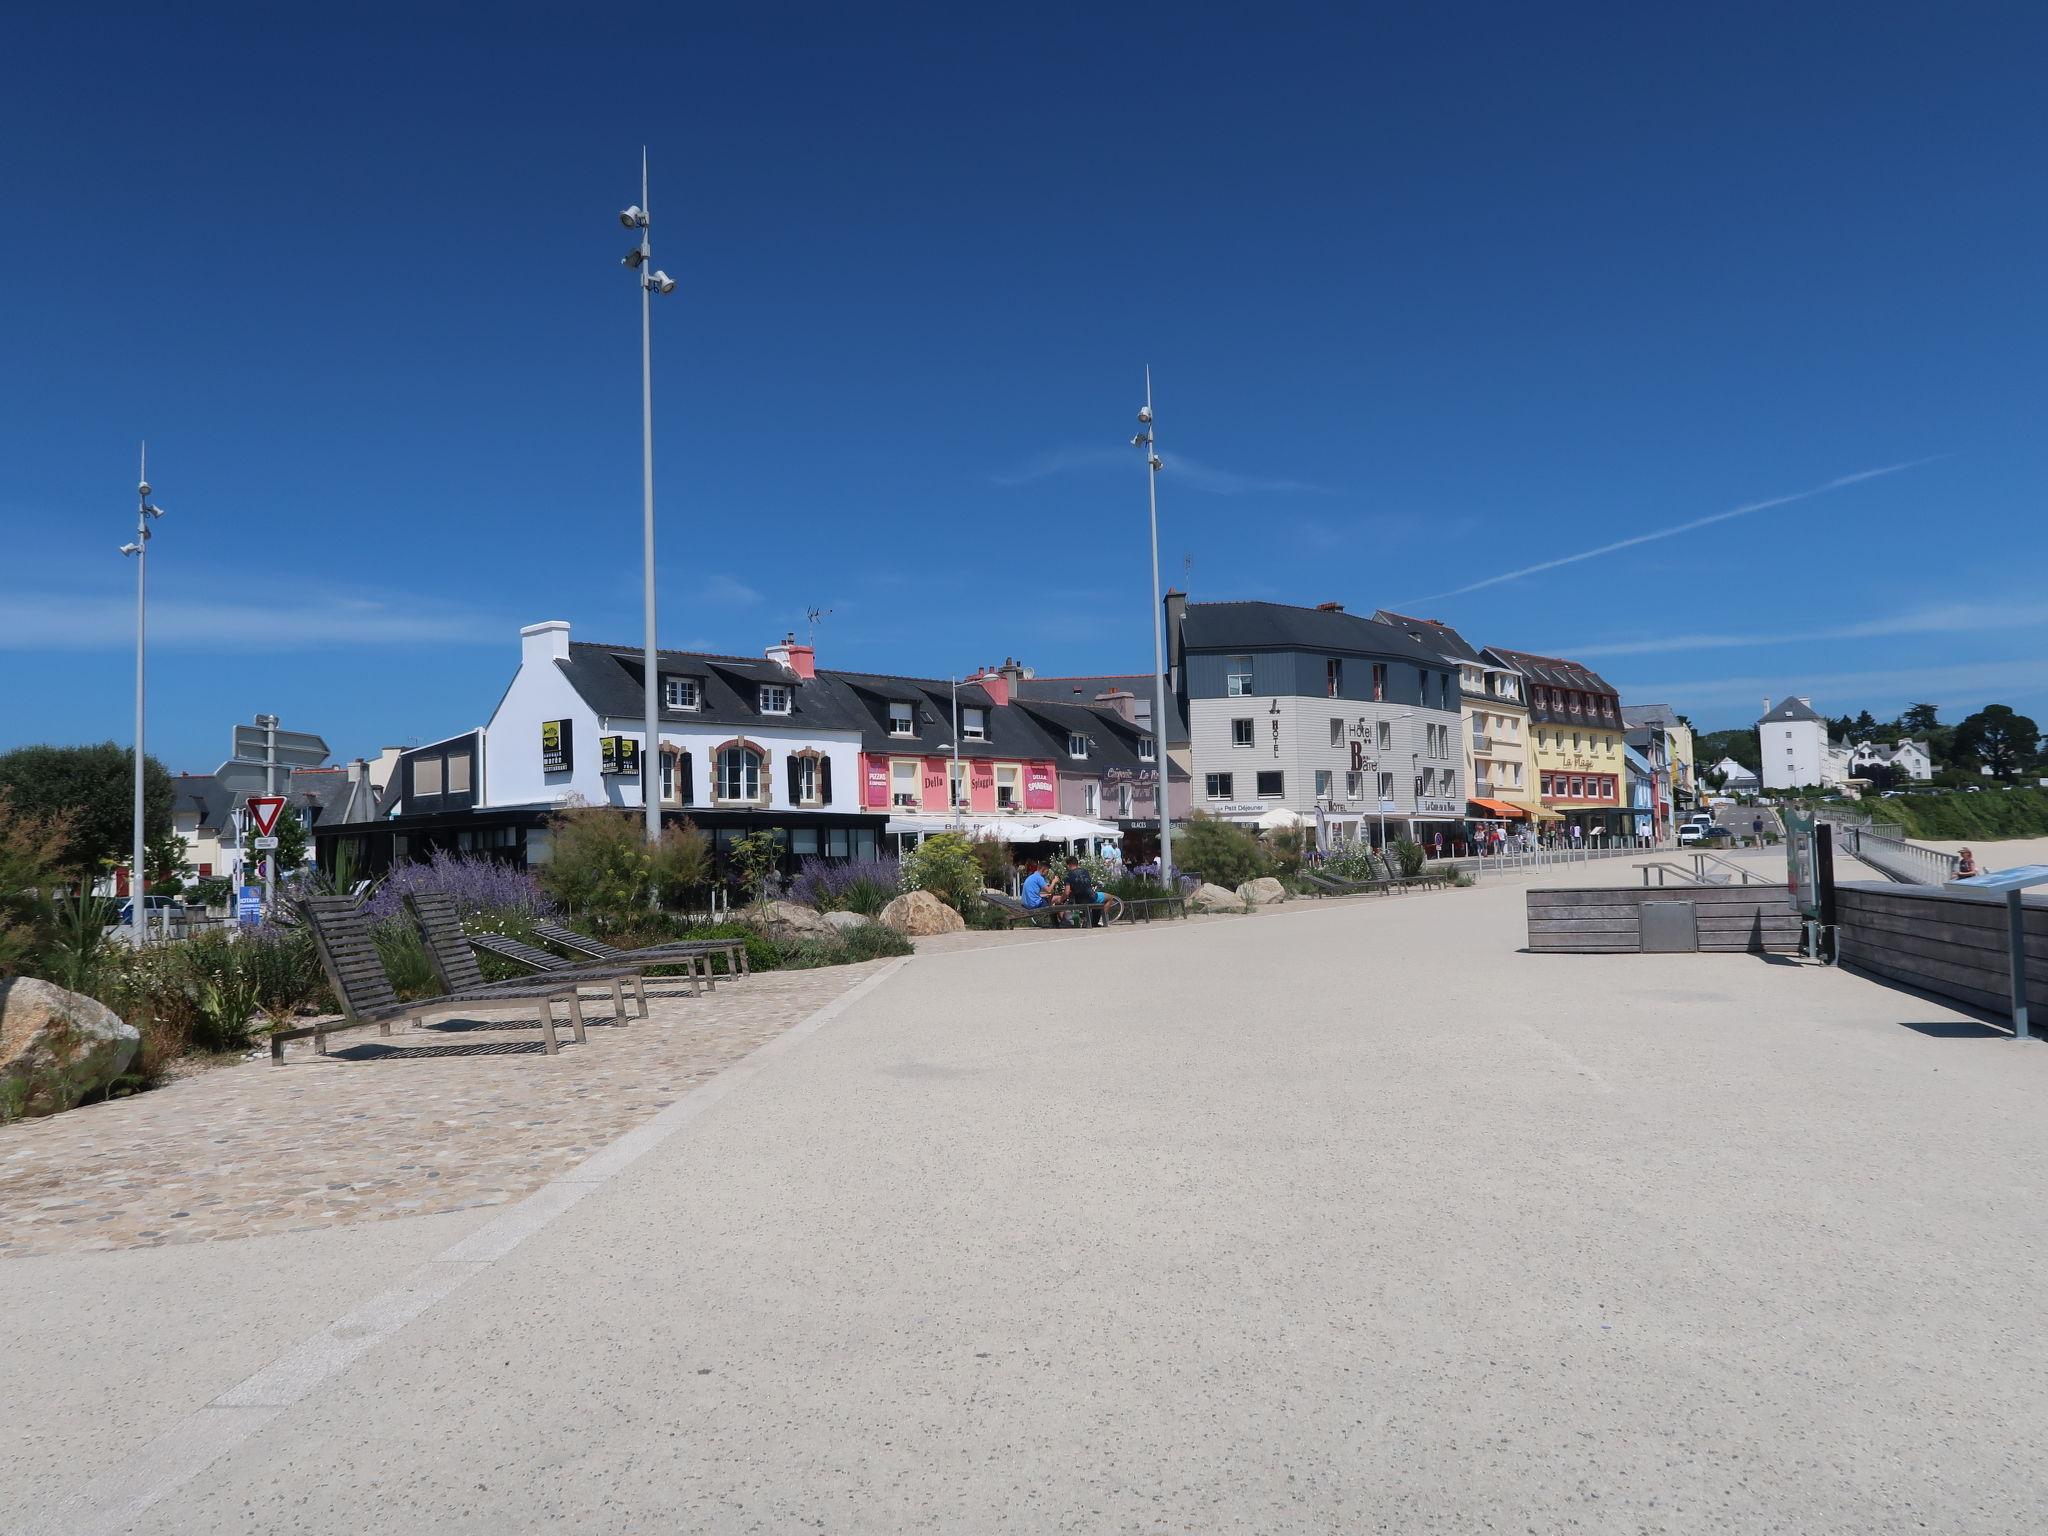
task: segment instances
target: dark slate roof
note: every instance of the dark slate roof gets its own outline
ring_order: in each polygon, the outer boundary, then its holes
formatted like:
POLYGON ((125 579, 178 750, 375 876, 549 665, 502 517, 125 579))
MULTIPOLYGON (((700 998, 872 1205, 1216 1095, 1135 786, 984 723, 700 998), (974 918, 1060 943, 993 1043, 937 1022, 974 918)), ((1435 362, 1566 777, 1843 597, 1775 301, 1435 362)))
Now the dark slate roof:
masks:
POLYGON ((200 830, 217 832, 223 829, 232 830, 235 799, 230 793, 222 789, 213 775, 179 774, 174 781, 173 813, 198 812, 200 830))
MULTIPOLYGON (((664 650, 656 652, 660 675, 697 678, 703 687, 703 708, 693 711, 661 709, 661 721, 679 724, 702 722, 740 727, 775 725, 846 731, 865 729, 865 721, 857 703, 831 673, 800 681, 773 661, 664 650), (766 683, 792 688, 790 715, 763 715, 758 708, 758 685, 766 683)), ((627 647, 572 641, 568 660, 557 664, 585 702, 602 716, 638 720, 644 712, 642 652, 627 647)))
POLYGON ((1572 690, 1618 696, 1617 689, 1598 674, 1580 664, 1569 660, 1492 646, 1493 652, 1525 674, 1535 683, 1572 690))
POLYGON ((1440 667, 1445 659, 1435 648, 1396 626, 1344 612, 1261 601, 1188 604, 1182 626, 1183 648, 1190 651, 1224 652, 1236 650, 1295 649, 1394 658, 1440 667))
MULTIPOLYGON (((952 740, 953 686, 950 681, 835 670, 828 675, 849 693, 856 703, 863 748, 869 752, 942 755, 952 740), (892 735, 888 728, 888 707, 891 702, 911 702, 916 733, 911 736, 892 735)), ((961 711, 974 707, 988 710, 986 741, 961 740, 958 754, 964 758, 1042 758, 1050 755, 1043 733, 1009 707, 997 708, 987 690, 978 683, 961 682, 957 691, 961 711)))
POLYGON ((1672 727, 1678 724, 1677 714, 1670 704, 1646 704, 1642 705, 1624 705, 1621 712, 1624 724, 1631 727, 1663 726, 1672 727))
POLYGON ((1380 609, 1373 616, 1376 621, 1402 629, 1447 659, 1484 666, 1488 661, 1457 632, 1440 620, 1415 618, 1380 609))
MULTIPOLYGON (((1151 706, 1156 713, 1155 677, 1150 673, 1060 677, 1036 677, 1024 679, 1014 696, 1027 701, 1059 702, 1081 704, 1102 708, 1094 702, 1104 693, 1123 691, 1135 694, 1141 706, 1151 706)), ((1178 699, 1170 689, 1167 696, 1168 746, 1184 745, 1189 739, 1184 712, 1178 699)))
POLYGON ((348 768, 338 767, 317 769, 294 768, 291 772, 286 789, 287 805, 301 813, 308 825, 332 824, 346 819, 352 792, 348 768), (309 809, 317 811, 316 815, 305 815, 309 809))
MULTIPOLYGON (((1097 774, 1114 769, 1142 770, 1159 768, 1161 762, 1141 759, 1137 750, 1140 738, 1151 733, 1109 708, 1046 700, 1014 699, 1008 710, 1033 722, 1046 742, 1046 752, 1062 769, 1097 774), (1077 732, 1089 737, 1090 747, 1085 763, 1068 755, 1068 736, 1077 732)), ((1183 776, 1178 768, 1170 769, 1176 781, 1183 776)))
POLYGON ((1800 720, 1827 724, 1826 718, 1815 711, 1796 696, 1786 696, 1775 703, 1766 714, 1758 720, 1757 725, 1767 721, 1800 720))

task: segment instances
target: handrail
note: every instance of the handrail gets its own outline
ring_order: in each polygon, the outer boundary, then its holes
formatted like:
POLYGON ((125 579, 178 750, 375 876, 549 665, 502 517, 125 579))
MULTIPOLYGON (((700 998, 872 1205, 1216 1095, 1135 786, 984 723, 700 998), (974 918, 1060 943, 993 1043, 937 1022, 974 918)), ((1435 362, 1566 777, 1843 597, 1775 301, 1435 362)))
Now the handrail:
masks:
POLYGON ((1851 854, 1897 883, 1921 885, 1942 884, 1955 877, 1960 864, 1959 856, 1924 847, 1906 840, 1866 835, 1867 829, 1851 828, 1849 841, 1851 854))
POLYGON ((1705 866, 1710 863, 1722 867, 1739 876, 1742 884, 1771 883, 1760 879, 1754 879, 1750 870, 1715 853, 1693 850, 1690 855, 1700 873, 1700 883, 1733 883, 1732 881, 1712 882, 1705 878, 1705 866))

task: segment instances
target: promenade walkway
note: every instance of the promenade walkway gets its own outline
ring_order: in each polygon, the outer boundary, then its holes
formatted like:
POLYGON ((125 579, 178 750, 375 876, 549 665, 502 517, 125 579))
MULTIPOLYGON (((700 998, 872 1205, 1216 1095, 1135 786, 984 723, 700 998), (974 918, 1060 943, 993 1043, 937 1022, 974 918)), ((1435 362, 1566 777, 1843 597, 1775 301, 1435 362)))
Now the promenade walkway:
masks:
MULTIPOLYGON (((1744 955, 1521 955, 1523 880, 1476 888, 931 952, 882 966, 770 1040, 512 1203, 247 1238, 0 1260, 2 1528, 114 1532, 628 1532, 2035 1531, 2048 1515, 2026 1429, 2048 1413, 2048 1350, 2022 1301, 2048 1242, 2036 1181, 2048 1048, 2015 1047, 1967 1016, 1839 971, 1744 955)), ((510 1067, 585 1072, 634 1033, 594 1030, 586 1051, 510 1067)))

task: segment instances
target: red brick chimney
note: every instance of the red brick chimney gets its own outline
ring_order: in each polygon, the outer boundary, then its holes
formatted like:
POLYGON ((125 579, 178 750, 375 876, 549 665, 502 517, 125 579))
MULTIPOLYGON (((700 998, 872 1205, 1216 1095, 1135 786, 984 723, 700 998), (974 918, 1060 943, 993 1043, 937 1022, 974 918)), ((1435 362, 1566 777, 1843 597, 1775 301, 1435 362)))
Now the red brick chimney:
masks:
POLYGON ((793 632, 787 632, 784 642, 766 648, 765 655, 800 680, 813 680, 816 674, 814 649, 811 645, 796 643, 793 632))
POLYGON ((978 683, 986 690, 994 706, 1005 706, 1010 702, 1011 686, 1009 677, 1001 670, 984 666, 966 680, 971 683, 978 683))

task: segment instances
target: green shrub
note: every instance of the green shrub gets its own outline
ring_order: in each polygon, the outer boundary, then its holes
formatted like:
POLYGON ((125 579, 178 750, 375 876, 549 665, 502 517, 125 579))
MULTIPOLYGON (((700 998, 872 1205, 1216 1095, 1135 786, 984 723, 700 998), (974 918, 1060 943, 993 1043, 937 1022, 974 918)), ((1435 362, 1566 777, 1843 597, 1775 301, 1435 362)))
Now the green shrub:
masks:
POLYGON ((774 833, 763 830, 746 834, 734 840, 728 855, 729 864, 735 877, 751 901, 762 900, 768 879, 780 867, 783 845, 774 833))
POLYGON ((603 921, 646 908, 652 863, 638 818, 610 807, 571 804, 549 819, 550 849, 548 861, 540 867, 539 878, 546 893, 572 913, 586 913, 603 921))
POLYGON ((844 955, 843 963, 857 963, 873 959, 896 957, 915 953, 914 946, 907 937, 884 925, 874 923, 845 931, 840 937, 844 955))
POLYGON ((1402 876, 1413 877, 1421 873, 1426 862, 1426 854, 1420 845, 1405 837, 1396 841, 1393 848, 1402 876))
POLYGON ((982 888, 981 866, 971 843, 963 834, 947 832, 928 837, 902 859, 901 879, 903 891, 922 890, 934 895, 965 916, 980 905, 979 893, 982 888))
POLYGON ((1197 813, 1174 836, 1175 865, 1209 883, 1229 889, 1266 872, 1267 854, 1256 833, 1250 827, 1197 813))
POLYGON ((410 919, 392 918, 378 924, 372 932, 380 959, 399 999, 406 1000, 437 995, 441 990, 419 930, 410 919))
POLYGON ((74 992, 97 997, 104 971, 122 946, 104 936, 106 929, 120 916, 117 902, 79 892, 51 897, 48 904, 49 915, 40 952, 33 960, 34 973, 74 992))

